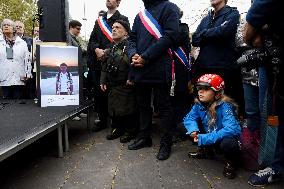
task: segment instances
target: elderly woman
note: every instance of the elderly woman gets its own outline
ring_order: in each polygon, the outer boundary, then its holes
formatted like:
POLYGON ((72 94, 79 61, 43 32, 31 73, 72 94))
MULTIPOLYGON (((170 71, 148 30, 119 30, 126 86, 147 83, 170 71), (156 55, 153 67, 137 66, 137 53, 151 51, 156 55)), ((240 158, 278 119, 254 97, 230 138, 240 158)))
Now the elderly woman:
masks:
POLYGON ((29 78, 31 78, 31 63, 29 57, 29 53, 26 42, 19 37, 15 36, 15 24, 12 20, 8 19, 4 19, 1 24, 1 28, 3 33, 3 35, 0 39, 0 85, 2 89, 3 98, 8 99, 17 99, 21 98, 22 89, 25 84, 25 81, 29 78))

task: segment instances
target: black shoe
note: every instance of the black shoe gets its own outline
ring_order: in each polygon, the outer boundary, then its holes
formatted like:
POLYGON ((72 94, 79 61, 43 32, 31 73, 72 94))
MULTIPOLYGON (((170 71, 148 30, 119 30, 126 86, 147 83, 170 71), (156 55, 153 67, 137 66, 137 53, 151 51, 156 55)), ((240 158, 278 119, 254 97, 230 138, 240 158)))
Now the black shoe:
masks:
POLYGON ((123 134, 118 130, 120 129, 115 128, 113 130, 112 128, 111 134, 107 135, 106 138, 108 140, 113 140, 118 138, 123 134))
POLYGON ((212 149, 202 148, 197 148, 197 150, 196 151, 192 151, 188 153, 189 158, 198 159, 213 159, 215 155, 213 150, 212 149))
POLYGON ((236 174, 236 167, 232 164, 227 162, 225 168, 224 166, 223 174, 226 178, 231 179, 235 178, 236 174))
POLYGON ((102 122, 99 122, 93 126, 92 129, 93 132, 97 132, 102 130, 106 128, 107 126, 107 124, 102 122))
POLYGON ((157 157, 158 160, 164 160, 168 159, 171 153, 171 145, 169 144, 161 144, 159 151, 156 157, 157 157))
POLYGON ((124 135, 120 137, 120 142, 122 143, 126 143, 131 141, 131 140, 135 138, 135 136, 129 133, 128 133, 124 134, 124 135))
POLYGON ((128 145, 128 149, 131 150, 136 150, 146 147, 151 147, 152 145, 152 139, 150 138, 144 138, 136 140, 132 143, 133 144, 128 145))

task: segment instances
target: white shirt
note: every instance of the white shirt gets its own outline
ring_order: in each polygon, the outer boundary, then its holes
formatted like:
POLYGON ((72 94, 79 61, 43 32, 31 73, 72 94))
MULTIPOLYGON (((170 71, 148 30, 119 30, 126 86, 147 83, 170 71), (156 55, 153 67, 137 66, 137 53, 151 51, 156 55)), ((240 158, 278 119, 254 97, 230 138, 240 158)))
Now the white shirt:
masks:
POLYGON ((64 75, 64 73, 60 73, 60 80, 61 88, 60 92, 68 92, 68 84, 67 84, 69 80, 68 81, 68 76, 67 71, 64 75))

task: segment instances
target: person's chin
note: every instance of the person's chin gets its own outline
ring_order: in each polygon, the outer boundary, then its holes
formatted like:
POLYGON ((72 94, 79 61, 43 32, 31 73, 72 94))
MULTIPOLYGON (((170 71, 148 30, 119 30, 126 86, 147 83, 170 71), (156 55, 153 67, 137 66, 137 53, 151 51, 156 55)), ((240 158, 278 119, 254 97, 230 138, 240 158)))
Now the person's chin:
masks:
POLYGON ((204 97, 199 97, 199 101, 201 102, 205 102, 205 101, 204 97))

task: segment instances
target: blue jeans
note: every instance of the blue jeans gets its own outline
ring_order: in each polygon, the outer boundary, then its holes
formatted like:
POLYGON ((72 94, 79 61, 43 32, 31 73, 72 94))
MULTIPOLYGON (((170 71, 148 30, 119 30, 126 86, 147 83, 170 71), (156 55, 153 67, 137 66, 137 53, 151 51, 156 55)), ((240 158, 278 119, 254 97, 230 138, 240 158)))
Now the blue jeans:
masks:
POLYGON ((268 114, 269 115, 276 112, 273 112, 273 108, 272 99, 273 95, 272 90, 273 83, 271 79, 269 77, 268 79, 267 71, 265 67, 259 67, 259 97, 261 122, 261 142, 259 150, 259 163, 263 166, 267 166, 271 164, 274 159, 275 150, 276 146, 277 128, 275 127, 269 126, 267 122, 268 118, 268 114))
POLYGON ((259 87, 250 85, 245 83, 243 83, 244 94, 245 106, 245 112, 247 116, 247 126, 250 131, 253 132, 260 129, 260 120, 259 101, 259 87))
POLYGON ((277 111, 279 119, 279 123, 278 130, 276 146, 274 158, 274 160, 272 163, 272 169, 276 171, 283 172, 284 172, 284 102, 283 98, 281 101, 278 97, 276 104, 277 104, 277 111))

